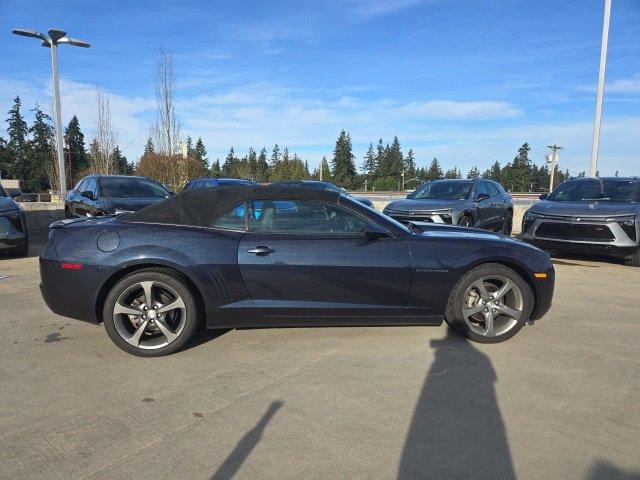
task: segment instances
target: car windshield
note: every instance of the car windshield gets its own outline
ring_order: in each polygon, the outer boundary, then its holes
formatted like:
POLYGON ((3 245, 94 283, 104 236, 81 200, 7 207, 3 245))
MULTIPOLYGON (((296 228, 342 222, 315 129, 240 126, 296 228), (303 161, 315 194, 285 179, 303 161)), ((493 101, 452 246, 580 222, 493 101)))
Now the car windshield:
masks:
POLYGON ((120 178, 100 178, 101 195, 105 197, 115 198, 136 197, 167 197, 170 193, 160 185, 150 180, 142 178, 126 177, 120 178))
POLYGON ((557 187, 547 198, 547 200, 554 201, 578 201, 631 202, 640 202, 640 182, 631 180, 608 180, 578 181, 572 181, 566 182, 557 187))
POLYGON ((474 182, 446 181, 436 181, 427 183, 415 190, 408 198, 413 199, 453 199, 457 200, 468 199, 474 182))

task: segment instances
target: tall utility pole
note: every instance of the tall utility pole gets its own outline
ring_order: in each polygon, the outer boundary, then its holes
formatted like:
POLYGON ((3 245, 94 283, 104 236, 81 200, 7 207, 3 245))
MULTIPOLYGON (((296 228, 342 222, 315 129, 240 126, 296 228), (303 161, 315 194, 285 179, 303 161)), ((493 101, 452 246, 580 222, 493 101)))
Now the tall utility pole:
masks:
POLYGON ((546 146, 552 150, 548 157, 548 161, 551 163, 550 180, 549 193, 553 190, 554 179, 557 162, 558 157, 556 152, 564 147, 554 144, 546 146))
POLYGON ((611 5, 611 0, 605 0, 604 16, 601 46, 598 83, 596 101, 591 161, 590 166, 590 176, 595 178, 597 171, 601 123, 605 76, 607 55, 611 5))
POLYGON ((60 189, 60 196, 63 201, 66 196, 66 175, 64 158, 63 153, 63 139, 60 98, 57 51, 58 44, 67 44, 87 48, 91 45, 81 40, 66 37, 66 32, 55 29, 50 29, 47 35, 43 33, 36 31, 20 29, 13 29, 12 33, 18 35, 35 38, 42 40, 42 46, 51 49, 51 55, 54 103, 56 130, 56 142, 60 189))

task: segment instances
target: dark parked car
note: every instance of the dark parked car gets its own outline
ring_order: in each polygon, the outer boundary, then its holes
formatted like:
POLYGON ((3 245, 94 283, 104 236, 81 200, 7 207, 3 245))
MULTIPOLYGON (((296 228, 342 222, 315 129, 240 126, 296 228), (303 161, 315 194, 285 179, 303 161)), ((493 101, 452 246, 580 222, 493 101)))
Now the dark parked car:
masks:
POLYGON ((528 209, 523 218, 522 239, 550 251, 605 254, 625 259, 626 264, 640 267, 640 178, 611 178, 580 178, 567 181, 560 185, 548 195, 541 196, 541 200, 528 209))
POLYGON ((405 199, 392 202, 385 207, 384 213, 399 221, 404 223, 416 221, 440 223, 498 231, 506 235, 511 235, 513 216, 513 204, 510 196, 499 183, 488 180, 481 179, 477 180, 438 180, 429 182, 419 187, 405 199))
POLYGON ((26 219, 24 211, 5 190, 0 184, 0 251, 8 253, 13 256, 26 256, 28 253, 28 235, 26 225, 26 219))
POLYGON ((372 201, 364 197, 351 196, 346 190, 331 183, 322 181, 302 180, 293 180, 289 181, 284 181, 272 182, 271 185, 281 186, 296 187, 309 188, 332 191, 344 195, 350 196, 359 202, 373 208, 373 204, 372 201))
POLYGON ((256 183, 252 181, 244 179, 222 178, 214 178, 205 177, 190 181, 185 185, 184 190, 204 188, 209 188, 222 186, 229 185, 253 185, 256 183))
POLYGON ((161 184, 147 177, 133 176, 92 175, 84 178, 66 195, 65 213, 67 218, 116 214, 132 212, 153 204, 170 196, 171 192, 161 184))
POLYGON ((526 322, 541 318, 550 307, 554 285, 554 271, 548 254, 525 243, 488 232, 425 223, 409 228, 346 196, 324 190, 255 186, 235 186, 184 191, 165 201, 128 215, 65 220, 52 224, 49 241, 40 258, 41 290, 45 301, 56 314, 93 322, 102 322, 111 339, 126 352, 144 356, 159 356, 181 349, 203 319, 208 328, 333 325, 440 325, 444 319, 467 338, 491 344, 514 336, 526 322), (294 205, 294 211, 278 212, 277 201, 294 205))

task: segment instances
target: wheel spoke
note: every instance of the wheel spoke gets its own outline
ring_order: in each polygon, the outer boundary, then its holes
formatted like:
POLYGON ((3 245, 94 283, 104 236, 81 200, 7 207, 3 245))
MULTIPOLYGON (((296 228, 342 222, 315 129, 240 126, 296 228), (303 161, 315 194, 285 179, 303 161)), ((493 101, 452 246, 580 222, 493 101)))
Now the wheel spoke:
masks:
POLYGON ((501 305, 497 307, 498 312, 499 312, 517 320, 520 316, 522 312, 519 310, 511 308, 505 305, 501 305))
POLYGON ((185 307, 183 300, 179 297, 171 303, 163 306, 156 311, 160 314, 166 313, 173 310, 180 309, 184 309, 185 307))
POLYGON ((136 330, 129 338, 125 339, 127 342, 136 347, 140 346, 140 341, 143 334, 148 324, 148 320, 144 320, 136 330))
POLYGON ((153 294, 152 289, 153 291, 154 282, 150 281, 144 281, 146 282, 141 282, 140 284, 144 291, 145 301, 146 304, 150 309, 153 305, 154 300, 153 298, 153 294))
POLYGON ((485 306, 481 304, 475 306, 466 308, 463 307, 462 311, 465 318, 467 318, 484 310, 485 306))
POLYGON ((495 336, 494 323, 494 317, 492 312, 487 312, 484 314, 485 318, 485 326, 484 335, 487 336, 495 336))
POLYGON ((166 338, 168 343, 170 343, 178 337, 178 335, 165 323, 164 319, 156 318, 155 323, 156 325, 161 331, 166 338))
POLYGON ((498 300, 502 298, 511 290, 512 290, 515 285, 511 280, 507 279, 506 279, 502 286, 494 293, 494 297, 497 301, 498 300))
POLYGON ((482 299, 483 300, 489 300, 489 294, 485 287, 483 279, 480 279, 473 283, 473 285, 482 299))
POLYGON ((124 305, 117 303, 116 304, 113 311, 114 315, 121 314, 129 315, 138 316, 142 315, 144 313, 142 311, 133 307, 124 305))

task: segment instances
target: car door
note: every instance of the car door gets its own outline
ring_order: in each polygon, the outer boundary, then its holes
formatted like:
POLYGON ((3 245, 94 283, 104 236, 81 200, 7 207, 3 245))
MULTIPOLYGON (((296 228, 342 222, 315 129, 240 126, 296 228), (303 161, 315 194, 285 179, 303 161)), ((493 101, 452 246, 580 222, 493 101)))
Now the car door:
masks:
POLYGON ((373 240, 364 238, 364 230, 368 219, 343 206, 319 202, 282 199, 273 201, 258 201, 247 204, 248 230, 239 243, 238 264, 248 292, 261 314, 270 317, 287 317, 285 324, 303 325, 305 318, 326 317, 329 323, 369 323, 382 322, 384 317, 404 316, 410 284, 411 266, 409 248, 403 239, 392 236, 373 240))
POLYGON ((82 209, 81 204, 82 198, 81 193, 86 187, 88 183, 88 179, 84 178, 75 187, 75 188, 68 193, 67 202, 67 206, 69 210, 70 215, 75 216, 80 216, 84 214, 80 213, 82 209))
POLYGON ((489 219, 491 214, 490 199, 488 190, 484 181, 480 181, 475 184, 474 191, 474 200, 476 203, 476 213, 475 226, 481 228, 486 228, 489 223, 489 219), (481 198, 480 195, 486 195, 486 198, 481 198))
POLYGON ((502 227, 502 222, 504 215, 504 203, 501 194, 495 185, 491 182, 485 182, 490 196, 488 209, 489 211, 489 228, 496 230, 502 227))
POLYGON ((95 215, 96 211, 96 199, 98 195, 97 178, 93 177, 89 179, 86 187, 86 191, 91 192, 94 198, 82 197, 81 200, 81 208, 83 213, 80 215, 95 215))

